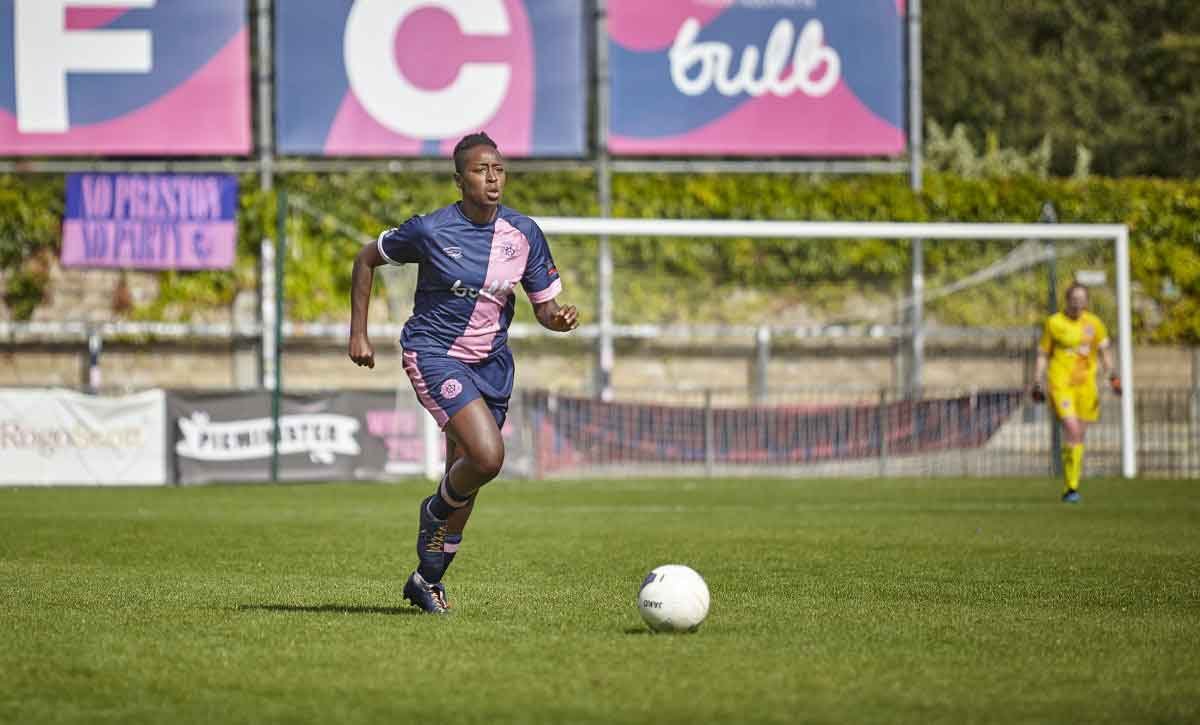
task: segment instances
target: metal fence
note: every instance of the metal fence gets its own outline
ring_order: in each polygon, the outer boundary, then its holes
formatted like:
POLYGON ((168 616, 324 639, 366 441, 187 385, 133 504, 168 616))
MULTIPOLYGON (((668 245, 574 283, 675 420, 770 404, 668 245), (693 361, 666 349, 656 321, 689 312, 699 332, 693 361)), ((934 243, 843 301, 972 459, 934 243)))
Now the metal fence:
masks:
MULTIPOLYGON (((1055 476, 1054 418, 1045 405, 1033 404, 1021 389, 926 389, 919 398, 904 397, 892 389, 810 387, 772 390, 757 404, 745 388, 619 391, 614 401, 540 391, 524 393, 520 407, 531 457, 529 474, 535 477, 654 476, 921 477, 1055 476)), ((1136 398, 1139 475, 1146 477, 1200 478, 1200 389, 1152 389, 1139 390, 1136 398)), ((1086 443, 1085 477, 1121 476, 1122 470, 1119 399, 1105 395, 1100 421, 1090 427, 1086 443)))

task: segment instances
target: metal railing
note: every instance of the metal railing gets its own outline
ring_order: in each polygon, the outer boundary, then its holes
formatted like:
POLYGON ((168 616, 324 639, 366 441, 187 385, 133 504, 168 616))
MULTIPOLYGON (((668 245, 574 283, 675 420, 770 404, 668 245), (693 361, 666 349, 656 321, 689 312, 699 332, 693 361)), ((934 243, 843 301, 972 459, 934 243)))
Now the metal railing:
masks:
MULTIPOLYGON (((1020 389, 981 390, 966 388, 926 389, 919 398, 906 398, 895 390, 863 387, 800 387, 771 389, 759 403, 745 388, 675 389, 620 391, 612 402, 535 390, 522 396, 522 412, 532 450, 530 475, 537 477, 646 476, 929 477, 1054 476, 1053 427, 1057 425, 1046 406, 1032 403, 1020 389)), ((1200 389, 1147 388, 1136 393, 1137 443, 1143 478, 1200 478, 1200 389)), ((1091 426, 1085 443, 1085 477, 1122 476, 1120 400, 1105 396, 1100 420, 1091 426)))

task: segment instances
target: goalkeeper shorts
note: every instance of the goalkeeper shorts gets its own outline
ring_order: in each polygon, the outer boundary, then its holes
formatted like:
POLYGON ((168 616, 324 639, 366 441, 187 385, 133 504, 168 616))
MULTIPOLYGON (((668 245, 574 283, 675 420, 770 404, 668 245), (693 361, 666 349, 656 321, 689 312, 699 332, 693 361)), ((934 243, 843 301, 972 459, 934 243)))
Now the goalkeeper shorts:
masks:
POLYGON ((1093 384, 1051 386, 1049 390, 1049 400, 1059 419, 1074 418, 1087 422, 1093 422, 1099 419, 1099 400, 1097 387, 1093 384))

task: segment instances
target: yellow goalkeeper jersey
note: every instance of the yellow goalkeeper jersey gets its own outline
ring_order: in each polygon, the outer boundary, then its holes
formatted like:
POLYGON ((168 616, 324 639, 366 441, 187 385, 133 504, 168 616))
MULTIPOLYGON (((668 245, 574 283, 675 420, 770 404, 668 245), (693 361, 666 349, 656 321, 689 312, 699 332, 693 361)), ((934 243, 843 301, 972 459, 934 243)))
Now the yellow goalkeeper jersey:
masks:
POLYGON ((1047 376, 1049 387, 1072 386, 1094 384, 1099 348, 1109 340, 1107 330, 1099 318, 1085 310, 1076 321, 1061 312, 1049 316, 1045 322, 1040 348, 1050 356, 1047 376))

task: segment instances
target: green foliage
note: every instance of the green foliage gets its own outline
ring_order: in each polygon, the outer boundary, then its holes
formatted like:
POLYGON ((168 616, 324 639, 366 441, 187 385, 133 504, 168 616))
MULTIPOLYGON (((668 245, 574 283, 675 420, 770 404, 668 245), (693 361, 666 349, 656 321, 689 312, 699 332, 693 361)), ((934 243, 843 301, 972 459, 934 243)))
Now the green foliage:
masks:
MULTIPOLYGON (((349 315, 350 265, 361 244, 376 237, 381 230, 398 225, 410 217, 445 205, 459 199, 451 174, 396 175, 372 173, 336 175, 301 174, 287 177, 283 182, 293 199, 288 225, 289 248, 286 295, 292 319, 312 320, 349 315)), ((511 178, 505 202, 517 208, 533 210, 542 215, 587 215, 596 214, 594 185, 589 171, 537 175, 536 181, 523 181, 517 176, 511 178)), ((563 270, 581 267, 588 258, 565 242, 563 252, 555 256, 563 270)))
POLYGON ((257 287, 258 273, 259 243, 265 234, 273 236, 268 230, 274 228, 274 196, 263 193, 255 176, 245 176, 240 179, 240 206, 238 214, 238 243, 236 260, 233 273, 221 270, 189 271, 165 271, 160 273, 159 295, 152 303, 135 309, 131 317, 141 320, 191 320, 212 308, 230 308, 238 291, 257 287))
MULTIPOLYGON (((988 133, 983 152, 978 151, 970 140, 965 126, 958 122, 948 134, 935 120, 928 120, 926 124, 927 130, 924 146, 926 169, 932 171, 950 172, 966 178, 999 178, 1024 175, 1048 176, 1052 154, 1051 138, 1047 135, 1036 148, 1027 153, 1011 148, 1001 149, 995 133, 988 133)), ((1087 176, 1090 153, 1086 148, 1078 147, 1075 175, 1078 179, 1087 176)))
POLYGON ((1048 136, 1055 144, 1050 172, 1065 176, 1077 170, 1080 146, 1093 152, 1092 169, 1108 176, 1143 175, 1194 177, 1200 174, 1200 4, 1159 0, 1128 0, 1118 3, 1097 3, 1092 0, 1023 0, 1001 3, 990 0, 961 0, 926 4, 922 11, 923 102, 926 119, 937 119, 953 128, 961 123, 976 143, 993 134, 1001 146, 1031 148, 1048 136))
POLYGON ((49 280, 49 260, 59 249, 64 200, 62 177, 0 175, 0 268, 4 281, 3 299, 13 319, 28 320, 36 308, 46 297, 49 280))
MULTIPOLYGON (((1196 344, 1200 336, 1200 182, 1135 179, 1062 179, 1036 175, 964 178, 954 173, 929 173, 922 193, 914 195, 903 178, 879 176, 823 178, 797 175, 616 175, 613 188, 614 214, 619 217, 896 221, 1035 222, 1045 201, 1054 202, 1061 222, 1125 223, 1130 226, 1132 272, 1138 294, 1134 327, 1139 339, 1196 344)), ((827 241, 658 239, 612 238, 615 260, 615 312, 618 322, 722 322, 751 324, 805 320, 893 322, 891 308, 907 289, 909 246, 906 242, 872 239, 827 241)), ((303 321, 342 321, 348 315, 349 271, 356 250, 383 229, 459 198, 449 174, 298 174, 280 178, 293 200, 287 224, 289 249, 285 291, 289 317, 303 321)), ((63 188, 58 178, 0 176, 0 252, 11 315, 26 318, 44 295, 50 256, 57 252, 63 188)), ((161 272, 159 299, 134 311, 135 319, 184 320, 225 313, 239 291, 256 289, 260 239, 275 236, 275 196, 261 192, 252 176, 242 180, 238 255, 234 272, 161 272)), ((1045 306, 1045 274, 1035 271, 930 302, 930 318, 946 325, 1031 325, 1045 306)), ((596 183, 589 171, 539 174, 512 178, 505 201, 532 215, 595 215, 596 183)), ((950 284, 1013 251, 1012 243, 958 241, 925 246, 927 288, 950 284)), ((585 320, 595 318, 596 238, 555 237, 551 242, 572 303, 578 304, 585 320)), ((1060 285, 1078 268, 1113 269, 1111 250, 1101 243, 1059 263, 1060 285)), ((1092 299, 1102 315, 1113 320, 1110 293, 1092 299)), ((517 319, 530 321, 529 305, 520 304, 517 319)))
MULTIPOLYGON (((1132 273, 1145 303, 1135 316, 1135 330, 1141 338, 1164 342, 1200 342, 1200 282, 1195 268, 1200 217, 1200 183, 1134 179, 1065 180, 1032 176, 964 179, 952 174, 929 174, 923 194, 913 195, 903 179, 879 176, 822 180, 780 176, 619 176, 613 184, 617 216, 825 220, 987 222, 1036 222, 1044 201, 1054 202, 1061 222, 1129 224, 1132 273)), ((823 311, 824 318, 853 319, 856 315, 841 305, 864 297, 882 304, 895 300, 906 289, 909 252, 907 243, 864 239, 834 241, 664 240, 629 238, 615 241, 618 313, 626 312, 625 322, 691 320, 759 322, 772 320, 772 313, 802 302, 823 311), (665 279, 686 278, 676 289, 702 288, 714 291, 681 305, 663 292, 665 279), (774 306, 757 306, 723 293, 733 287, 767 292, 774 306), (732 300, 729 309, 712 308, 711 299, 732 300)), ((946 325, 1032 325, 1042 313, 1046 293, 1044 278, 1030 273, 962 295, 951 295, 930 305, 933 317, 946 325)), ((1009 242, 963 241, 925 245, 927 285, 933 288, 953 282, 1005 256, 1014 246, 1009 242)), ((1113 269, 1111 248, 1101 243, 1060 264, 1063 285, 1074 268, 1113 269)), ((1094 301, 1103 313, 1113 308, 1102 295, 1094 301)))

